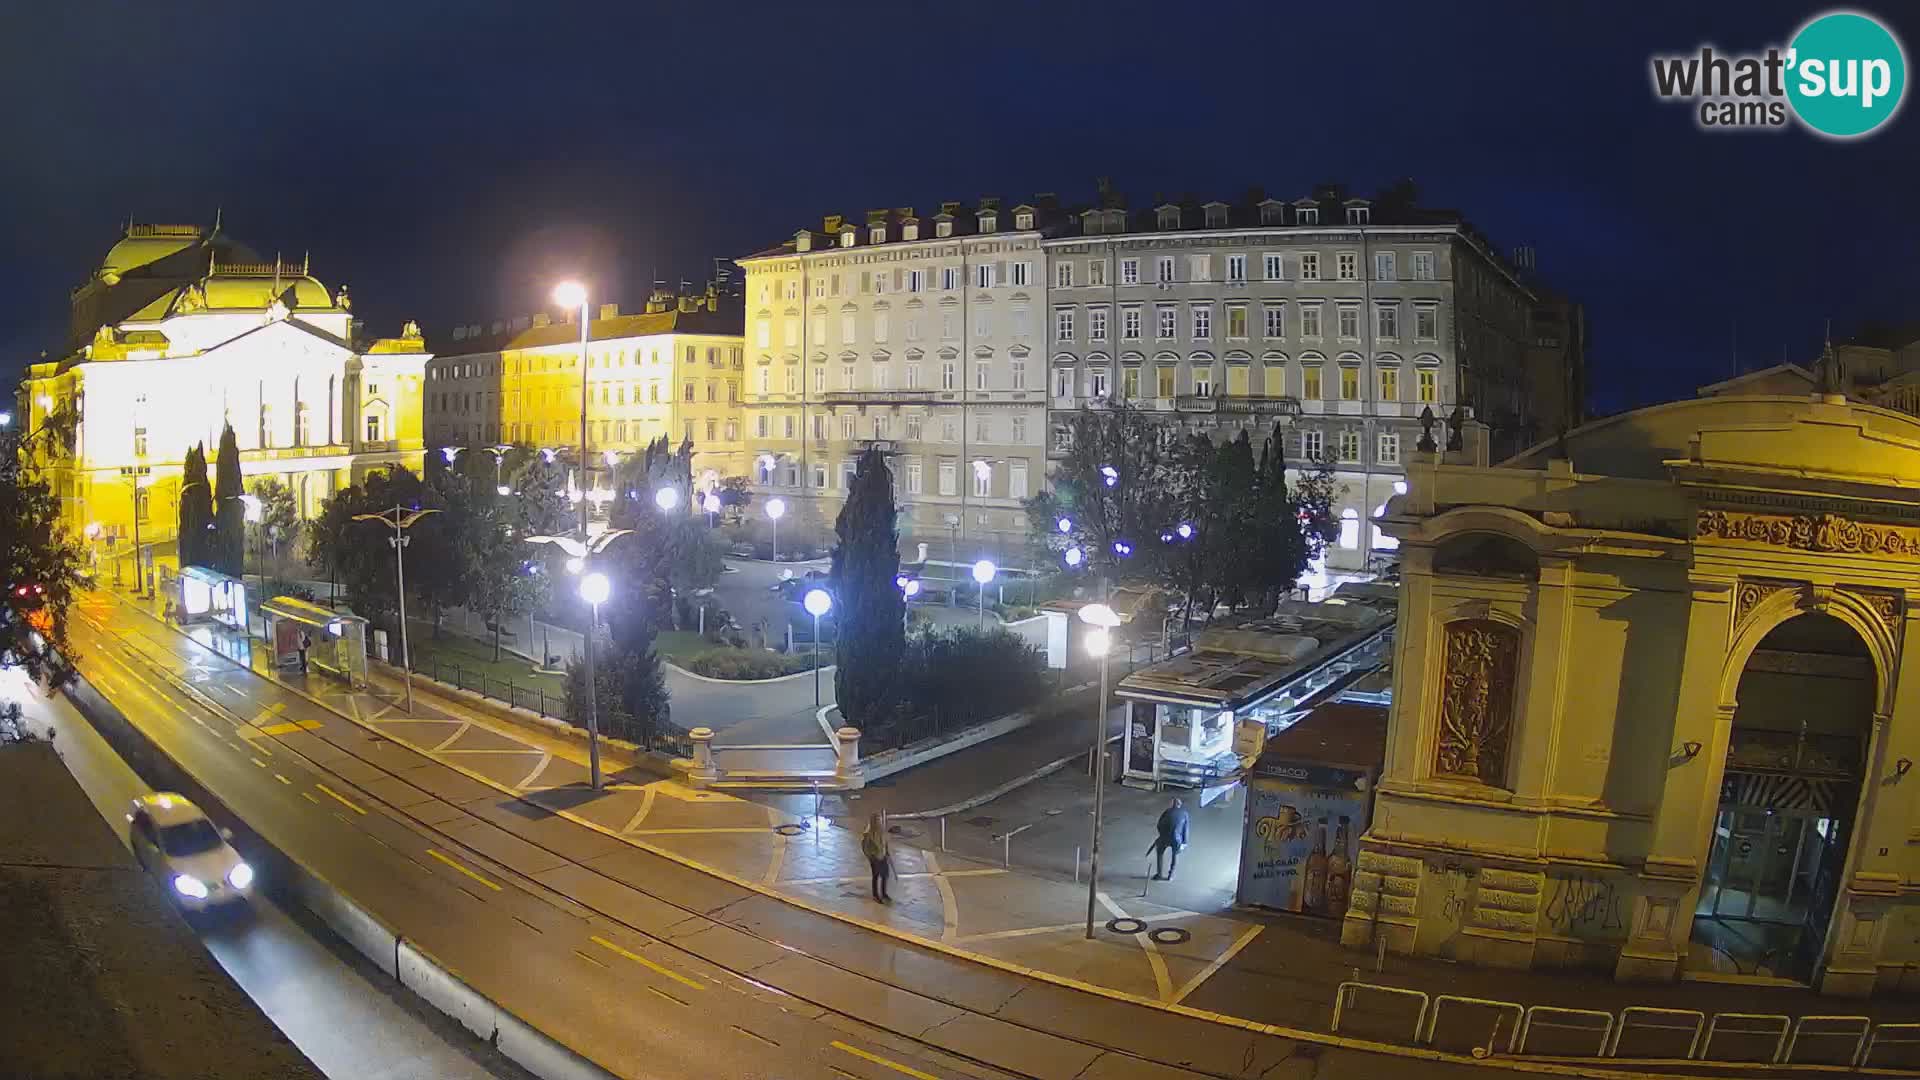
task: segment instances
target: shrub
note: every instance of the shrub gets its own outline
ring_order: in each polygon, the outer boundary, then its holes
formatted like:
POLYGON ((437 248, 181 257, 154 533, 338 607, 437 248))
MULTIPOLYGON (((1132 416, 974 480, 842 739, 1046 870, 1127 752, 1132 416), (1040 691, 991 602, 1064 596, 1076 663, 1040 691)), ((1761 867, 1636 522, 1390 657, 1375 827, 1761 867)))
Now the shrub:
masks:
POLYGON ((968 626, 919 633, 909 638, 902 662, 900 703, 903 715, 932 725, 928 735, 1025 708, 1044 696, 1048 689, 1044 655, 1020 636, 997 626, 982 631, 968 626))
MULTIPOLYGON (((683 666, 696 674, 711 678, 737 680, 767 679, 809 670, 815 665, 812 654, 783 655, 765 651, 741 649, 713 649, 695 654, 684 661, 683 666)), ((820 661, 831 662, 824 654, 820 661)))

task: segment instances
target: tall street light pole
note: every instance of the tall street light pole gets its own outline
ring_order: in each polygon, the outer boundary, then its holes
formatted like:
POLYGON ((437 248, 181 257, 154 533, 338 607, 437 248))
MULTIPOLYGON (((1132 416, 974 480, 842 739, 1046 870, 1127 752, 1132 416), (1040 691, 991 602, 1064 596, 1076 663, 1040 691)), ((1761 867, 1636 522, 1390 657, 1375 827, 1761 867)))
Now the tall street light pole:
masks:
POLYGON ((1098 657, 1100 662, 1099 694, 1096 701, 1093 750, 1095 763, 1094 774, 1094 806, 1089 849, 1090 861, 1085 930, 1086 939, 1093 939, 1096 902, 1098 892, 1100 847, 1102 835, 1105 770, 1106 703, 1108 688, 1111 628, 1119 623, 1118 616, 1104 602, 1084 605, 1078 612, 1079 618, 1093 628, 1086 634, 1086 647, 1089 653, 1098 657))
POLYGON ((584 642, 585 714, 589 748, 590 780, 592 789, 598 791, 603 787, 598 735, 596 690, 594 681, 593 644, 598 604, 607 598, 601 587, 610 585, 604 575, 588 573, 587 559, 605 550, 613 541, 628 534, 630 530, 608 529, 590 542, 559 536, 534 536, 526 538, 526 542, 541 544, 550 543, 559 546, 569 556, 568 565, 572 572, 584 575, 580 594, 592 607, 589 624, 584 642), (589 585, 584 578, 599 578, 599 584, 589 585), (591 599, 594 594, 599 594, 600 600, 591 599))
MULTIPOLYGON (((582 472, 580 488, 583 494, 580 504, 579 526, 583 543, 588 535, 590 504, 584 497, 584 492, 592 487, 588 475, 589 347, 590 341, 589 298, 585 286, 576 281, 565 281, 554 289, 554 301, 564 307, 578 307, 581 334, 579 362, 581 373, 579 462, 582 472)), ((588 649, 589 679, 591 683, 591 648, 588 649)))
POLYGON ((826 589, 814 588, 806 593, 803 602, 806 611, 812 616, 813 626, 812 646, 813 650, 813 677, 815 705, 817 710, 821 703, 818 655, 820 644, 820 618, 832 609, 832 596, 826 589))
POLYGON ((786 510, 786 505, 784 500, 776 496, 768 500, 765 510, 771 522, 772 561, 778 563, 778 522, 786 510))
POLYGON ((986 586, 994 580, 998 569, 991 560, 981 559, 972 566, 972 576, 976 583, 978 609, 977 614, 977 628, 984 632, 984 599, 986 586))
POLYGON ((412 715, 413 697, 411 682, 411 659, 405 613, 404 560, 403 553, 411 539, 405 532, 425 516, 439 512, 435 509, 407 509, 396 504, 391 510, 377 514, 361 514, 353 516, 352 521, 378 521, 393 528, 394 535, 387 540, 396 552, 396 567, 397 602, 405 698, 405 713, 412 715))

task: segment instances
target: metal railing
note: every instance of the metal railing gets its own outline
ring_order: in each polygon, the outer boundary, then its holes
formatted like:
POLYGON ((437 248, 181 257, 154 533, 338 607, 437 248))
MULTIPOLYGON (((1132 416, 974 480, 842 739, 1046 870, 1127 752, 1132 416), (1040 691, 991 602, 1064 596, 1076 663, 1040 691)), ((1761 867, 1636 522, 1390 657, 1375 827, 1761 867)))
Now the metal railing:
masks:
MULTIPOLYGON (((411 668, 415 673, 511 706, 522 708, 542 716, 568 723, 572 722, 565 712, 565 696, 563 692, 546 690, 543 685, 493 677, 484 672, 430 655, 418 658, 411 668)), ((686 757, 692 755, 692 744, 687 732, 670 727, 633 732, 609 728, 602 734, 629 741, 646 750, 686 757)))
POLYGON ((1920 1055, 1920 1023, 1877 1023, 1865 1015, 1810 1015, 1762 1014, 1629 1006, 1613 1012, 1444 995, 1433 997, 1414 989, 1347 980, 1336 989, 1330 1030, 1337 1034, 1363 996, 1371 1005, 1370 1018, 1411 1030, 1409 1035, 1373 1032, 1368 1037, 1444 1049, 1470 1048, 1474 1057, 1499 1056, 1644 1060, 1690 1060, 1824 1068, 1911 1067, 1920 1055), (1459 1023, 1444 1022, 1458 1015, 1459 1023))

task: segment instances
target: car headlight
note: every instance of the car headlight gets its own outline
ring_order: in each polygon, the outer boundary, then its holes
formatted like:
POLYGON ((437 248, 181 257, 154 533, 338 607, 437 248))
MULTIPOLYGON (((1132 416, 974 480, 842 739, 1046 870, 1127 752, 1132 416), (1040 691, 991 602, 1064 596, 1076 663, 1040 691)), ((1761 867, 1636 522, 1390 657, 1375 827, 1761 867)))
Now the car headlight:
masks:
POLYGON ((254 880, 254 873, 250 865, 244 862, 238 862, 230 871, 227 877, 228 882, 235 890, 246 890, 254 880))
POLYGON ((184 896, 196 899, 205 899, 209 894, 206 884, 191 875, 181 874, 175 876, 172 883, 175 890, 184 896))

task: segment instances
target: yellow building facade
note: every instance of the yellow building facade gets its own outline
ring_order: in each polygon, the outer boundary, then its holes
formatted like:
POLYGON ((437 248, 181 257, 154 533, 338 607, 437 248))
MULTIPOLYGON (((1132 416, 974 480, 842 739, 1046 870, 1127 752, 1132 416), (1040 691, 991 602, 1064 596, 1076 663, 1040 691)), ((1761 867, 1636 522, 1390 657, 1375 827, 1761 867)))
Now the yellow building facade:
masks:
POLYGON ((137 518, 142 545, 172 545, 183 463, 189 448, 204 442, 210 464, 226 424, 234 428, 245 478, 276 477, 294 493, 301 516, 314 517, 327 497, 370 472, 398 464, 418 470, 422 458, 421 393, 428 353, 416 326, 396 338, 357 343, 347 291, 330 291, 300 263, 262 259, 223 233, 215 226, 130 224, 87 281, 73 291, 67 355, 31 366, 19 392, 16 422, 32 433, 57 415, 74 419, 70 438, 34 438, 32 449, 62 501, 65 527, 89 539, 99 557, 123 558, 130 551, 137 518))
MULTIPOLYGON (((602 305, 589 327, 587 380, 587 439, 590 455, 633 453, 665 434, 676 448, 684 441, 692 443, 694 487, 704 490, 747 471, 741 437, 742 319, 737 300, 710 290, 703 295, 678 296, 656 291, 642 312, 621 314, 615 304, 602 305)), ((427 367, 425 422, 429 443, 437 447, 513 444, 576 451, 580 444, 582 374, 579 324, 538 315, 512 323, 458 327, 427 367)))

